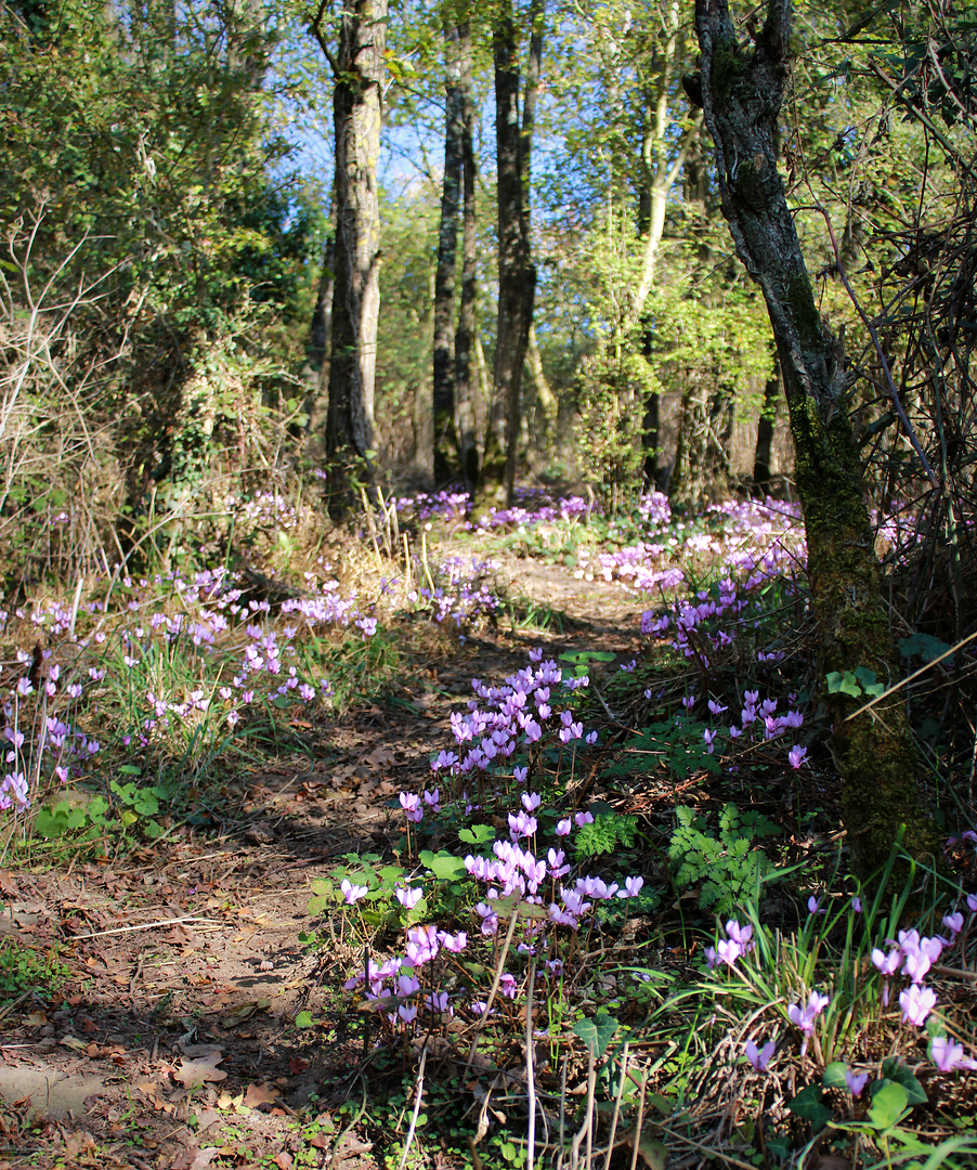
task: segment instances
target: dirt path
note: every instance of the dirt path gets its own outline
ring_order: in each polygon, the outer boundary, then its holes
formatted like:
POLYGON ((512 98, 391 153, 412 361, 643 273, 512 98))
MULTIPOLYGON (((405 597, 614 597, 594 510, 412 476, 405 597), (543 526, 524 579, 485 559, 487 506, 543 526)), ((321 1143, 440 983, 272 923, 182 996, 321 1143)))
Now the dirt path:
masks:
MULTIPOLYGON (((295 1166, 374 1167, 378 1164, 362 1128, 345 1126, 332 1110, 361 1055, 333 988, 320 982, 320 960, 298 942, 310 924, 307 909, 311 882, 345 854, 388 850, 397 793, 425 783, 431 754, 451 745, 447 716, 471 695, 471 677, 500 680, 523 664, 536 644, 553 654, 586 647, 632 657, 637 647, 637 604, 616 585, 575 579, 562 567, 495 556, 511 596, 525 598, 547 615, 548 629, 495 629, 469 639, 450 657, 415 665, 414 680, 403 692, 315 730, 319 746, 313 757, 256 760, 212 811, 210 831, 177 828, 169 839, 101 861, 0 873, 0 937, 57 949, 71 975, 49 1004, 26 993, 0 1017, 0 1167, 115 1167, 295 1166), (327 1032, 295 1028, 301 1011, 330 1022, 327 1032)), ((329 959, 342 959, 340 938, 329 959)))

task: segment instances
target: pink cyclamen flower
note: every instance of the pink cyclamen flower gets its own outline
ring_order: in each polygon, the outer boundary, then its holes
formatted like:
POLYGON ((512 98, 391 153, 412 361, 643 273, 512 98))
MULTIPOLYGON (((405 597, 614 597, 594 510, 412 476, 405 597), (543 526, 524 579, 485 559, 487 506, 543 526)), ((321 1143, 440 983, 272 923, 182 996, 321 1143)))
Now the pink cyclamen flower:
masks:
POLYGON ((966 1056, 965 1051, 962 1045, 945 1036, 938 1036, 933 1039, 931 1046, 931 1057, 933 1061, 942 1072, 951 1072, 960 1069, 977 1069, 977 1061, 966 1056))
POLYGON ((740 925, 737 920, 731 919, 725 923, 725 928, 728 938, 738 944, 744 953, 752 947, 753 928, 751 924, 740 925))
POLYGON ((951 914, 946 915, 942 918, 942 922, 954 936, 962 930, 964 920, 961 912, 958 911, 951 914))
POLYGON ((869 1073, 856 1073, 846 1067, 845 1072, 845 1079, 847 1087, 854 1098, 858 1098, 862 1092, 868 1080, 869 1073))
POLYGON ((347 879, 343 879, 340 884, 340 889, 343 895, 345 904, 352 905, 365 896, 368 892, 368 886, 362 886, 354 884, 347 879))
POLYGON ((788 753, 788 761, 792 769, 798 770, 805 761, 808 749, 801 745, 794 745, 788 753))
POLYGON ((744 948, 734 940, 719 940, 716 947, 716 954, 719 959, 730 967, 734 966, 737 961, 744 952, 744 948))
POLYGON ((419 823, 423 818, 423 809, 418 795, 405 792, 399 793, 399 802, 407 818, 408 822, 415 823, 419 823))
POLYGON ((394 891, 396 897, 401 906, 408 910, 413 909, 424 895, 420 888, 396 887, 394 891))
POLYGON ((817 1017, 829 1003, 829 997, 812 990, 809 996, 807 1004, 802 1008, 799 1004, 791 1004, 788 1008, 788 1018, 806 1035, 810 1035, 814 1029, 814 1024, 817 1017))
POLYGON ((764 1072, 777 1047, 775 1040, 771 1039, 759 1049, 751 1039, 747 1041, 745 1047, 745 1054, 748 1061, 755 1070, 764 1072))
POLYGON ((413 927, 407 930, 406 956, 415 967, 421 966, 430 961, 436 956, 440 945, 437 928, 432 924, 413 927))
POLYGON ((899 1001, 903 1014, 903 1021, 917 1027, 921 1027, 937 1002, 935 990, 915 983, 900 993, 899 1001))
POLYGON ((878 948, 874 948, 871 953, 872 962, 883 975, 888 976, 894 974, 902 963, 902 953, 896 949, 884 953, 878 948))

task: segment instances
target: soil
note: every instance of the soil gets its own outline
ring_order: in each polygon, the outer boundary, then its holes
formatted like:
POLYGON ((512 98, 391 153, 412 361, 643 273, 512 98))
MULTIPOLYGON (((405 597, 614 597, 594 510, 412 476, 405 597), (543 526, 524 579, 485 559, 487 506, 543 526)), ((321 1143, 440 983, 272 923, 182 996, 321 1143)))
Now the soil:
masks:
POLYGON ((489 629, 455 646, 454 652, 414 664, 412 680, 403 690, 311 730, 317 746, 311 757, 257 759, 227 786, 219 806, 208 807, 203 828, 177 827, 151 847, 127 845, 96 861, 72 859, 0 872, 0 937, 55 952, 70 972, 58 995, 44 1000, 27 993, 0 1010, 0 1167, 84 1167, 329 1166, 338 1170, 371 1169, 384 1162, 368 1125, 346 1121, 339 1105, 353 1094, 365 1053, 349 1029, 335 982, 357 957, 339 935, 327 955, 302 946, 311 882, 347 852, 386 852, 402 828, 396 796, 401 789, 417 790, 428 780, 430 754, 452 745, 447 716, 471 695, 471 677, 499 680, 526 663, 529 649, 541 644, 549 655, 582 648, 613 651, 624 661, 636 654, 639 605, 616 584, 574 579, 564 567, 497 556, 510 591, 549 611, 549 630, 489 629), (296 1028, 301 1011, 328 1027, 296 1028))

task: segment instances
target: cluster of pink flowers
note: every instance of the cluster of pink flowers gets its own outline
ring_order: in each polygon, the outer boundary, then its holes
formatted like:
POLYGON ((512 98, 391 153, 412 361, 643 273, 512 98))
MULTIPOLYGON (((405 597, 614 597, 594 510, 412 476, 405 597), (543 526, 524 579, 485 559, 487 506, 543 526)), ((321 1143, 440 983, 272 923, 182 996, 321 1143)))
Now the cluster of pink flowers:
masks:
MULTIPOLYGON (((965 925, 963 912, 958 910, 944 916, 942 922, 947 931, 946 935, 922 936, 915 929, 899 931, 896 940, 888 940, 888 950, 873 948, 871 955, 872 962, 883 978, 882 1002, 887 1005, 889 998, 889 980, 899 975, 910 981, 899 993, 899 1003, 904 1023, 918 1028, 923 1026, 937 1004, 936 991, 924 983, 924 979, 946 950, 954 946, 965 925)), ((948 1041, 932 1047, 933 1059, 944 1072, 951 1067, 977 1067, 960 1046, 948 1041)), ((965 900, 971 917, 977 912, 977 894, 969 894, 965 900)))

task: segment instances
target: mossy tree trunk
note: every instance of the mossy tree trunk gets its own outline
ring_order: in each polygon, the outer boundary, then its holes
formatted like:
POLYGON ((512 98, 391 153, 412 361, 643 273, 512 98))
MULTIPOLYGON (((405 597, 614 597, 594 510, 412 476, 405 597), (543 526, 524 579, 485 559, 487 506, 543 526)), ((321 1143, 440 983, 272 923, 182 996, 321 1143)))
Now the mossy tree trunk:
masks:
MULTIPOLYGON (((714 141, 722 207, 740 257, 763 291, 777 347, 796 455, 796 481, 803 508, 808 544, 808 576, 818 629, 821 673, 867 667, 884 683, 893 679, 896 664, 865 497, 863 472, 848 415, 849 379, 842 345, 829 332, 819 313, 777 166, 777 124, 787 72, 791 0, 768 0, 765 23, 754 44, 739 43, 726 0, 696 0, 696 27, 701 51, 702 97, 706 124, 714 141)), ((854 868, 867 875, 885 861, 902 824, 906 825, 905 844, 916 855, 933 853, 933 835, 915 783, 920 766, 900 700, 850 719, 858 704, 848 696, 826 695, 832 711, 834 748, 843 781, 843 809, 854 868)))
POLYGON ((387 0, 343 0, 338 51, 334 56, 319 27, 326 8, 324 2, 311 28, 334 73, 335 187, 336 228, 326 431, 328 508, 334 519, 341 519, 356 501, 356 480, 372 477, 373 412, 379 296, 380 227, 377 174, 381 127, 387 0))

